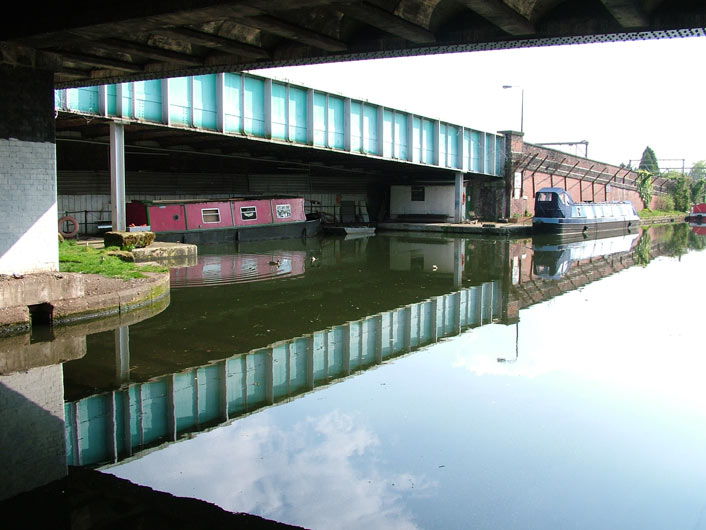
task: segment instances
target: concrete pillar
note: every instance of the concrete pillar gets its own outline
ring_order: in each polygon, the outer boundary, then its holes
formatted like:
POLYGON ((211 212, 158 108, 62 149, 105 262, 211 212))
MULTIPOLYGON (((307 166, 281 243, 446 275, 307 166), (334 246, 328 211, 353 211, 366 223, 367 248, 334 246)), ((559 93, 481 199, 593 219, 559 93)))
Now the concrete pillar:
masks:
POLYGON ((0 274, 25 273, 58 270, 56 162, 53 73, 5 65, 0 65, 0 84, 3 94, 0 98, 0 274))
POLYGON ((129 345, 129 330, 128 326, 123 326, 114 330, 115 353, 116 371, 116 384, 119 386, 124 383, 129 382, 130 360, 129 345))
POLYGON ((124 151, 124 124, 116 122, 111 122, 110 127, 110 162, 111 184, 111 199, 112 229, 116 231, 123 231, 126 229, 125 206, 125 174, 124 151))
POLYGON ((463 173, 459 171, 460 172, 455 172, 454 201, 454 223, 461 223, 464 219, 464 196, 463 173))

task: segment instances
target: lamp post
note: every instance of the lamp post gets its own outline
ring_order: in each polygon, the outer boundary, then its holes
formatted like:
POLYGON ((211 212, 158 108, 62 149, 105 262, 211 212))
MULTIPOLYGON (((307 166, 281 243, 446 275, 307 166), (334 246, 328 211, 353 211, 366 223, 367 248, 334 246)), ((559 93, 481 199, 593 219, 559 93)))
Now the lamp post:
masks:
POLYGON ((521 91, 521 128, 520 132, 524 134, 524 90, 523 88, 519 86, 507 85, 503 85, 502 88, 505 89, 519 88, 521 91))

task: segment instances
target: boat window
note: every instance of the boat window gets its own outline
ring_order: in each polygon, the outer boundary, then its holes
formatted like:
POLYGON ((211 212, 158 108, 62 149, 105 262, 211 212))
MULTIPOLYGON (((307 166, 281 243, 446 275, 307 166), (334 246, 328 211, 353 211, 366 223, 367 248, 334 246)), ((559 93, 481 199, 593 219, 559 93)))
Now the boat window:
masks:
POLYGON ((276 217, 279 218, 290 218, 292 215, 291 209, 291 205, 289 204, 277 204, 276 207, 276 217))
POLYGON ((568 201, 566 195, 562 193, 563 194, 559 194, 559 199, 561 203, 567 205, 568 203, 568 201))
POLYGON ((424 186, 411 186, 411 201, 415 201, 424 202, 425 200, 425 190, 424 186))
POLYGON ((538 201, 541 202, 551 202, 552 198, 552 193, 539 193, 538 196, 538 201))
POLYGON ((201 209, 202 217, 202 221, 205 223, 220 223, 221 219, 220 218, 220 213, 219 209, 215 208, 211 208, 207 209, 201 209))
POLYGON ((257 215, 256 206, 245 206, 240 208, 241 219, 245 221, 253 220, 257 219, 257 215))

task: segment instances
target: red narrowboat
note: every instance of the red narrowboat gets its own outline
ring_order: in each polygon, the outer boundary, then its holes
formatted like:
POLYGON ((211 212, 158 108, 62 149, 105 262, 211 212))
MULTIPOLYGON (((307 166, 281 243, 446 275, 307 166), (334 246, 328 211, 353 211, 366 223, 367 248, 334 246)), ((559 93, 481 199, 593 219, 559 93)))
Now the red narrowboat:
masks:
POLYGON ((195 244, 294 238, 316 236, 320 230, 320 219, 317 215, 305 214, 304 199, 300 197, 271 196, 267 197, 245 197, 211 200, 198 199, 188 200, 171 200, 133 201, 126 205, 126 219, 128 226, 148 226, 156 235, 159 240, 195 244))

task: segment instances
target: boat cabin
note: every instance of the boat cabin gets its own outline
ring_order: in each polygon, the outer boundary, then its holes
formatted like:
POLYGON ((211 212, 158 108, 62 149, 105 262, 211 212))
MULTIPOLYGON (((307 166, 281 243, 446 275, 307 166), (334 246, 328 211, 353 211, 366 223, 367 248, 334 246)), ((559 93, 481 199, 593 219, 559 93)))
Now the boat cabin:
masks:
POLYGON ((542 188, 535 194, 535 217, 568 218, 572 216, 572 208, 574 202, 569 194, 562 188, 542 188))

